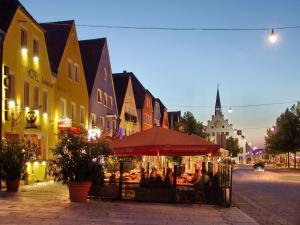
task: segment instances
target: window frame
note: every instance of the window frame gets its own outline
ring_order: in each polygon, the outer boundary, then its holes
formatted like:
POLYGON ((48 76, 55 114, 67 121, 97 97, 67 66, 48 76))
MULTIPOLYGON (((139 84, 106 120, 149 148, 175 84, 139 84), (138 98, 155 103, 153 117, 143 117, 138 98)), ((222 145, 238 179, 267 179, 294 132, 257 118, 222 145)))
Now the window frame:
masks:
POLYGON ((84 121, 85 117, 85 107, 81 105, 80 108, 80 123, 83 124, 85 123, 85 119, 84 121))
POLYGON ((101 104, 103 99, 102 98, 102 90, 98 88, 97 91, 97 103, 101 104), (100 100, 99 102, 99 97, 100 95, 100 100), (99 94, 99 93, 100 93, 101 94, 99 94))
POLYGON ((48 91, 44 90, 42 92, 42 104, 43 102, 42 107, 43 114, 44 113, 48 113, 49 109, 48 108, 48 91), (46 100, 46 104, 45 102, 46 100))
POLYGON ((71 117, 72 121, 76 121, 77 117, 77 106, 75 102, 71 102, 71 117), (72 110, 75 109, 74 111, 72 110))
POLYGON ((24 94, 23 92, 24 96, 24 100, 23 98, 24 103, 24 107, 29 107, 30 105, 30 83, 28 81, 24 81, 24 94), (27 89, 27 94, 26 92, 27 89))
POLYGON ((61 110, 60 115, 61 118, 66 118, 67 117, 66 113, 67 115, 67 104, 66 99, 62 98, 60 100, 60 112, 61 110), (63 115, 62 111, 63 112, 65 113, 63 115), (63 102, 63 106, 62 108, 62 104, 63 102), (62 109, 63 107, 63 110, 62 109))

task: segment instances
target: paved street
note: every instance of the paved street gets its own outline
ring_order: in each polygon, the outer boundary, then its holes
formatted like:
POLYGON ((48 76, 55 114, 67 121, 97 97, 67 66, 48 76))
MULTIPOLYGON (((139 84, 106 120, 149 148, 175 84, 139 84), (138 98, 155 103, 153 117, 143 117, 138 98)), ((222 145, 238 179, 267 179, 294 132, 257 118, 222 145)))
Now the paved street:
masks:
POLYGON ((162 204, 129 202, 105 202, 98 200, 91 200, 86 203, 70 203, 68 199, 66 187, 51 183, 46 185, 39 185, 22 187, 22 191, 16 194, 0 192, 0 224, 94 224, 122 225, 129 224, 149 224, 153 225, 170 224, 174 225, 179 224, 183 224, 190 225, 194 224, 219 225, 223 224, 244 225, 258 225, 255 221, 236 207, 228 209, 205 205, 162 204))
POLYGON ((300 170, 296 171, 283 169, 268 169, 264 172, 257 172, 255 173, 252 167, 240 167, 234 171, 233 192, 233 200, 241 209, 261 224, 266 225, 276 225, 280 224, 289 225, 300 225, 300 170))

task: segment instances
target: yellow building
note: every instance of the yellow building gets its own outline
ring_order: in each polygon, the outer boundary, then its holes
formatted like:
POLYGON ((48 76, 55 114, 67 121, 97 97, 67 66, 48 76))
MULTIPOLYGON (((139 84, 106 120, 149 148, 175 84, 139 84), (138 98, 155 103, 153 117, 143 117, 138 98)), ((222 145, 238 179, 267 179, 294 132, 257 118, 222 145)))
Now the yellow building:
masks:
MULTIPOLYGON (((74 21, 63 21, 59 22, 44 23, 40 25, 46 30, 46 40, 50 63, 54 79, 54 115, 51 121, 54 128, 54 132, 58 134, 60 130, 69 129, 77 133, 80 128, 86 130, 88 127, 88 107, 89 101, 85 78, 77 35, 74 21)), ((58 135, 54 137, 58 140, 58 135)))
POLYGON ((120 123, 119 124, 119 128, 122 129, 123 135, 128 136, 135 133, 140 132, 140 125, 137 112, 132 83, 131 76, 128 74, 113 74, 114 86, 116 97, 119 114, 120 123))
MULTIPOLYGON (((54 115, 54 79, 51 73, 43 28, 38 24, 18 1, 1 1, 0 6, 0 27, 6 34, 3 45, 3 57, 2 72, 3 76, 2 83, 2 136, 9 138, 20 138, 37 144, 39 148, 37 158, 43 166, 42 170, 46 169, 44 160, 47 160, 51 154, 50 148, 55 145, 53 126, 51 126, 50 120, 54 115)), ((38 178, 35 179, 41 179, 44 177, 38 178)))

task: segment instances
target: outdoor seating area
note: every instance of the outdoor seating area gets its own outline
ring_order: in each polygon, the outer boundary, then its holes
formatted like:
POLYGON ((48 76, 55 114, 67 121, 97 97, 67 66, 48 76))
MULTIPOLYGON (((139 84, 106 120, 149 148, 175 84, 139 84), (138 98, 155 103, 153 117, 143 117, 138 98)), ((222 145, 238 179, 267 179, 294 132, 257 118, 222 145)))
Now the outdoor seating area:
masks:
POLYGON ((220 182, 221 178, 231 179, 231 173, 224 173, 224 170, 219 171, 220 166, 217 161, 219 146, 211 143, 197 136, 190 136, 174 131, 167 130, 162 128, 153 128, 146 131, 126 137, 112 142, 110 146, 117 157, 117 169, 113 173, 110 171, 104 171, 104 179, 103 184, 92 187, 90 195, 105 199, 109 198, 114 199, 156 202, 191 203, 200 203, 219 204, 223 194, 220 182))

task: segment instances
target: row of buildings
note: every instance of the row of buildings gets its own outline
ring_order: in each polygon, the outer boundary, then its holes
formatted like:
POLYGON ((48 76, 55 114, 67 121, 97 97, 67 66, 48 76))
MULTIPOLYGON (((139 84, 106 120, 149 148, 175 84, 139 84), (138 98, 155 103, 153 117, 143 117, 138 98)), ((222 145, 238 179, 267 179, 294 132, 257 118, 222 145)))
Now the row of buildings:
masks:
POLYGON ((145 88, 132 72, 112 73, 107 40, 103 38, 88 40, 78 40, 74 21, 68 21, 44 23, 40 23, 35 20, 19 1, 13 0, 2 0, 0 4, 1 60, 0 59, 2 80, 1 85, 2 96, 1 107, 1 136, 8 138, 23 138, 36 144, 39 148, 38 159, 47 160, 51 155, 51 149, 57 144, 59 131, 68 129, 76 133, 83 129, 88 131, 90 135, 98 135, 101 130, 111 137, 115 131, 120 135, 128 135, 157 126, 169 128, 168 114, 167 109, 160 99, 153 96, 151 92, 145 88))

